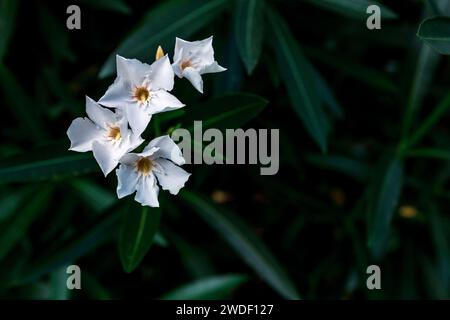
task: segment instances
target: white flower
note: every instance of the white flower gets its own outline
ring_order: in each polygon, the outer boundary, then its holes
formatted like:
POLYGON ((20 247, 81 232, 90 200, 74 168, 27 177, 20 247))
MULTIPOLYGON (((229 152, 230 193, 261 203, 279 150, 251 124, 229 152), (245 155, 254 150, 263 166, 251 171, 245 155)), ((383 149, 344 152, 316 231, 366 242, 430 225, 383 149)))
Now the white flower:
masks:
POLYGON ((176 75, 181 78, 185 76, 199 92, 203 93, 203 81, 201 75, 208 73, 215 73, 224 71, 227 69, 220 66, 214 59, 214 51, 212 45, 213 38, 212 36, 204 40, 191 42, 176 38, 173 68, 176 75))
POLYGON ((177 98, 167 92, 172 90, 174 85, 174 73, 167 55, 157 60, 151 65, 146 64, 134 59, 127 59, 116 55, 117 77, 115 81, 108 89, 104 95, 99 101, 99 103, 108 107, 123 109, 132 129, 135 133, 140 134, 145 130, 151 118, 151 114, 177 109, 185 106, 177 98))
POLYGON ((132 132, 128 127, 128 122, 126 118, 119 109, 115 113, 108 109, 102 107, 89 97, 86 97, 86 111, 89 118, 78 118, 73 121, 68 129, 67 134, 71 142, 70 150, 81 152, 93 151, 94 156, 105 176, 113 170, 117 165, 121 157, 138 146, 144 141, 139 135, 132 132))
POLYGON ((165 190, 169 190, 170 193, 176 195, 186 182, 191 175, 178 166, 185 164, 185 162, 180 149, 170 137, 167 135, 156 138, 149 143, 142 153, 130 153, 123 156, 120 160, 120 165, 116 172, 118 179, 117 196, 121 198, 136 192, 135 200, 143 205, 154 207, 159 207, 158 197, 159 189, 157 182, 165 190))

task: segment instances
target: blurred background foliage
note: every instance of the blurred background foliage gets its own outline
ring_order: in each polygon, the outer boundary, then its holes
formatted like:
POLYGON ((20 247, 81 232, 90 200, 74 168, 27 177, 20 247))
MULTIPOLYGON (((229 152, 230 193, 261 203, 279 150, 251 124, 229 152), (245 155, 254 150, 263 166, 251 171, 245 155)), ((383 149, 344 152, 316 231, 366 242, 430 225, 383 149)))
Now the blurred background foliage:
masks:
POLYGON ((449 53, 449 1, 441 0, 370 1, 366 0, 180 0, 152 1, 94 0, 74 1, 0 0, 0 99, 2 116, 0 158, 0 297, 5 298, 50 299, 104 299, 134 297, 173 299, 258 298, 315 299, 450 298, 449 206, 450 146, 447 110, 450 106, 450 65, 445 54, 449 53), (147 140, 181 126, 189 129, 193 120, 204 120, 221 128, 280 128, 280 172, 274 176, 260 176, 258 165, 192 165, 185 168, 193 174, 179 197, 160 192, 161 209, 142 208, 130 199, 116 200, 116 175, 103 177, 91 154, 69 152, 66 131, 73 118, 84 115, 84 94, 98 100, 115 76, 114 57, 116 53, 150 63, 159 44, 172 56, 175 36, 195 41, 213 35, 216 58, 229 71, 205 78, 205 95, 198 94, 185 79, 176 81, 174 94, 187 105, 185 109, 155 116, 145 136, 147 140), (66 266, 77 263, 82 269, 82 290, 66 290, 66 266), (376 3, 382 8, 382 30, 366 29, 366 6, 376 3), (382 269, 382 290, 366 290, 366 268, 375 263, 382 269), (75 3, 81 7, 81 30, 66 29, 66 7, 75 3), (427 20, 418 30, 422 20, 438 15, 443 17, 427 20))

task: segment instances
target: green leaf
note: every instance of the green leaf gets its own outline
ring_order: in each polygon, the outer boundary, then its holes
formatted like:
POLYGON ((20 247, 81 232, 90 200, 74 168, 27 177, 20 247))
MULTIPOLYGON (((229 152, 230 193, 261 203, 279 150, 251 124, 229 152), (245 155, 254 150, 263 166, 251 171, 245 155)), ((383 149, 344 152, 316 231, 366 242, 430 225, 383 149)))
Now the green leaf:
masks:
POLYGON ((432 204, 431 209, 429 213, 430 217, 430 234, 433 239, 436 255, 437 265, 437 269, 442 286, 447 289, 450 295, 450 254, 449 239, 447 235, 448 225, 447 221, 436 210, 432 204))
POLYGON ((239 128, 254 118, 266 107, 268 102, 261 97, 256 95, 243 93, 239 93, 235 94, 231 94, 211 99, 204 103, 191 106, 189 112, 184 116, 182 126, 183 127, 193 131, 193 122, 197 120, 202 120, 202 127, 203 131, 209 128, 216 128, 220 130, 227 129, 239 128))
POLYGON ((222 47, 217 47, 218 54, 216 58, 223 65, 227 67, 228 71, 220 74, 222 75, 213 78, 213 95, 214 97, 223 95, 229 93, 240 91, 243 85, 246 72, 238 47, 235 34, 235 22, 231 19, 227 27, 227 36, 218 44, 222 47))
POLYGON ((129 273, 136 269, 141 262, 153 243, 159 226, 161 214, 161 210, 158 208, 143 207, 138 204, 133 203, 131 210, 124 212, 122 225, 119 238, 119 253, 123 268, 128 273, 129 273))
POLYGON ((174 246, 178 253, 179 258, 183 267, 188 273, 192 278, 202 278, 211 275, 215 273, 214 267, 210 259, 210 255, 206 251, 199 247, 190 243, 184 239, 179 237, 176 233, 169 233, 169 238, 171 242, 174 246))
POLYGON ((322 98, 317 87, 317 81, 311 71, 313 68, 310 64, 304 57, 294 37, 289 30, 284 20, 273 10, 267 10, 270 29, 273 33, 272 38, 277 57, 279 70, 287 88, 290 100, 295 111, 302 121, 307 131, 324 153, 327 148, 327 137, 330 127, 327 119, 322 107, 322 98))
POLYGON ((0 222, 5 219, 12 215, 19 207, 27 195, 28 196, 34 189, 26 187, 21 189, 15 189, 14 192, 5 192, 0 198, 0 222))
POLYGON ((230 274, 228 275, 221 275, 200 279, 177 288, 163 295, 160 299, 167 300, 203 300, 224 299, 229 297, 231 292, 239 287, 248 280, 248 276, 237 274, 230 274))
POLYGON ((412 157, 427 158, 432 158, 450 161, 450 151, 449 149, 427 148, 422 148, 418 149, 413 149, 409 150, 406 152, 406 156, 412 157))
POLYGON ((432 81, 440 56, 428 46, 423 43, 418 54, 414 73, 412 76, 411 88, 408 97, 405 114, 402 125, 402 142, 405 143, 414 120, 421 106, 432 81))
POLYGON ((93 1, 89 0, 82 0, 83 3, 93 8, 107 10, 124 14, 131 14, 132 11, 125 1, 121 0, 97 0, 93 1))
MULTIPOLYGON (((236 93, 210 99, 207 102, 191 106, 189 112, 183 117, 183 121, 181 127, 185 128, 193 134, 193 138, 190 146, 185 147, 183 151, 194 155, 203 154, 205 150, 213 151, 208 149, 208 143, 204 143, 201 134, 194 133, 194 121, 201 121, 201 131, 203 132, 209 128, 213 128, 224 131, 227 129, 235 129, 240 128, 259 114, 267 106, 267 101, 260 97, 252 94, 236 93), (191 148, 188 151, 187 147, 191 148)), ((226 161, 226 156, 215 150, 214 158, 219 161, 226 161)), ((171 137, 178 141, 176 132, 171 137)))
POLYGON ((223 237, 223 238, 250 267, 254 269, 265 282, 285 298, 290 299, 300 299, 292 280, 289 278, 281 266, 269 251, 263 243, 240 219, 229 212, 224 212, 212 203, 201 196, 189 191, 184 190, 180 195, 187 205, 223 237))
POLYGON ((0 59, 0 63, 3 59, 3 58, 7 52, 10 39, 13 33, 15 25, 18 5, 19 5, 19 0, 0 0, 0 59))
POLYGON ((251 74, 256 66, 261 55, 264 31, 264 13, 264 0, 238 0, 235 17, 235 37, 240 55, 246 67, 248 74, 251 74))
POLYGON ((15 215, 11 216, 8 220, 4 221, 0 226, 0 234, 2 235, 0 238, 0 260, 2 259, 14 248, 15 244, 25 236, 29 227, 39 215, 43 213, 49 201, 52 189, 44 187, 42 191, 40 191, 33 196, 22 210, 17 211, 15 215))
POLYGON ((110 293, 93 275, 86 271, 84 271, 82 277, 82 289, 91 299, 98 300, 111 300, 112 298, 111 294, 110 293))
POLYGON ((50 290, 49 294, 48 299, 53 300, 70 300, 71 290, 68 289, 67 284, 67 279, 68 275, 66 272, 67 267, 65 265, 54 270, 50 275, 50 290))
POLYGON ((172 48, 175 37, 183 38, 187 38, 214 20, 225 8, 229 0, 212 0, 208 1, 198 0, 171 0, 164 2, 148 12, 136 30, 130 34, 108 58, 100 71, 99 77, 104 78, 113 74, 115 69, 115 63, 116 53, 127 58, 134 58, 149 62, 153 62, 157 46, 160 45, 164 48, 172 48))
POLYGON ((362 182, 366 180, 370 172, 369 167, 365 164, 357 160, 341 156, 333 155, 307 155, 306 160, 315 165, 321 168, 328 169, 338 172, 342 173, 357 180, 362 182))
POLYGON ((45 137, 45 131, 40 123, 40 118, 35 109, 29 107, 34 105, 32 100, 24 89, 19 83, 14 75, 7 67, 0 63, 0 91, 2 94, 2 99, 5 103, 5 107, 9 108, 11 112, 16 118, 18 123, 26 134, 26 138, 30 140, 38 140, 42 141, 45 137))
POLYGON ((321 98, 324 105, 328 107, 330 114, 339 119, 343 118, 344 114, 343 110, 341 106, 335 97, 334 94, 323 77, 319 73, 319 72, 310 65, 310 72, 313 77, 315 81, 315 85, 317 92, 321 98))
POLYGON ((369 212, 369 216, 368 245, 374 257, 379 258, 384 252, 385 247, 389 234, 392 217, 400 196, 403 184, 403 164, 401 159, 395 158, 388 163, 381 180, 374 193, 374 201, 369 212))
POLYGON ((445 114, 449 110, 450 106, 450 94, 447 94, 434 109, 431 113, 423 122, 419 127, 411 136, 408 141, 408 146, 410 147, 415 145, 421 141, 429 131, 445 114))
POLYGON ((308 0, 308 2, 312 4, 320 7, 337 13, 350 18, 366 18, 369 16, 366 12, 368 7, 371 5, 376 5, 380 7, 382 19, 393 19, 397 18, 397 14, 385 6, 381 5, 379 2, 371 0, 308 0))
POLYGON ((330 66, 355 79, 361 81, 374 88, 389 92, 395 92, 397 89, 393 81, 382 72, 375 70, 339 55, 335 52, 327 52, 326 50, 309 47, 304 47, 303 49, 305 53, 309 58, 330 66))
POLYGON ((417 34, 418 37, 438 52, 445 55, 450 55, 450 17, 441 16, 425 19, 420 25, 417 34))
POLYGON ((38 7, 39 20, 40 26, 42 30, 43 38, 47 45, 51 53, 56 60, 66 60, 72 62, 74 62, 76 59, 74 52, 70 47, 70 40, 69 36, 70 34, 67 29, 65 24, 61 23, 53 13, 47 9, 43 4, 38 7))
POLYGON ((111 192, 86 179, 77 179, 70 182, 71 186, 79 193, 81 197, 86 203, 88 205, 98 212, 101 212, 110 207, 117 202, 117 197, 111 192))
POLYGON ((121 215, 128 207, 111 210, 109 214, 101 217, 98 222, 81 235, 78 234, 57 250, 47 256, 41 257, 37 260, 29 264, 27 269, 23 273, 20 282, 24 284, 32 282, 49 273, 57 268, 68 264, 76 260, 95 248, 102 244, 114 235, 121 215))
POLYGON ((53 146, 48 146, 34 149, 20 155, 9 157, 0 162, 0 183, 13 182, 23 182, 60 179, 70 176, 75 176, 91 172, 98 171, 98 166, 91 154, 68 151, 62 152, 58 150, 60 146, 57 145, 53 146))

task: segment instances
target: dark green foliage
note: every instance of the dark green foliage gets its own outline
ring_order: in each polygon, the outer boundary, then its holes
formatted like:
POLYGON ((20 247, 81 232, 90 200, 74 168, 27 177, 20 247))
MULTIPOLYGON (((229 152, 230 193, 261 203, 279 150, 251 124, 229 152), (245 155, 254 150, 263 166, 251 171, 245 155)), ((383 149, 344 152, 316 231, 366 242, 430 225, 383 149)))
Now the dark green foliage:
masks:
POLYGON ((34 299, 111 299, 115 298, 210 299, 246 298, 323 299, 361 298, 366 299, 450 299, 450 189, 450 132, 448 127, 450 99, 450 6, 447 0, 411 1, 321 0, 243 0, 77 1, 82 13, 81 30, 66 30, 68 1, 0 0, 0 229, 0 297, 34 299), (193 175, 177 196, 160 189, 160 208, 141 207, 130 197, 117 200, 115 172, 105 178, 91 154, 68 151, 70 143, 65 133, 74 117, 84 117, 85 94, 97 101, 114 79, 116 54, 152 63, 158 44, 172 59, 175 37, 193 41, 214 35, 215 58, 227 72, 203 75, 205 94, 197 93, 185 79, 177 79, 172 93, 187 105, 182 109, 155 115, 144 137, 146 141, 181 127, 193 131, 193 121, 203 120, 203 129, 280 129, 280 170, 275 176, 261 176, 258 165, 187 165, 183 167, 193 175), (69 292, 65 287, 67 265, 81 266, 83 290, 69 292), (381 266, 382 291, 371 291, 366 288, 366 268, 373 263, 381 266), (367 5, 379 4, 382 12, 382 30, 366 29, 367 5))

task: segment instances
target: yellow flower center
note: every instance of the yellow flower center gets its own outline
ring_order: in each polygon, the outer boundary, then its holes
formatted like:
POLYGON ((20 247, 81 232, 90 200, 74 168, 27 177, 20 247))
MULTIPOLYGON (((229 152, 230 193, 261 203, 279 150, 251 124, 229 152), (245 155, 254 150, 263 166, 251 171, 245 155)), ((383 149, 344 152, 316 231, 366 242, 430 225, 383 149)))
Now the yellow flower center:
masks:
POLYGON ((183 70, 189 67, 192 67, 193 64, 192 63, 190 60, 183 60, 181 64, 181 69, 183 70))
POLYGON ((143 157, 137 161, 136 165, 138 172, 139 172, 145 175, 148 175, 151 171, 153 167, 153 163, 152 162, 149 158, 143 157))
POLYGON ((148 89, 145 87, 137 87, 135 90, 134 94, 134 98, 143 103, 147 102, 150 97, 150 93, 148 89))
POLYGON ((116 127, 110 127, 109 130, 108 134, 108 138, 114 141, 118 141, 120 140, 122 136, 121 137, 121 132, 119 127, 115 126, 116 127))

